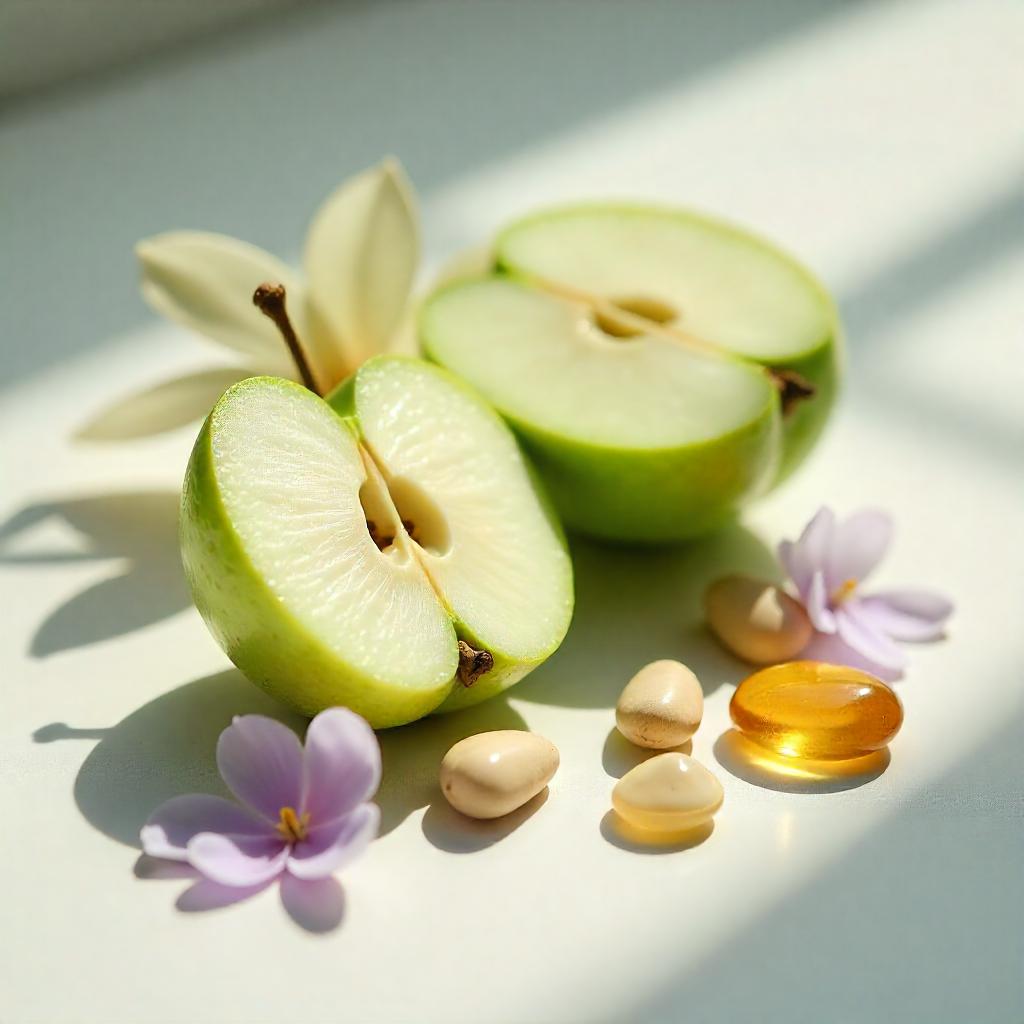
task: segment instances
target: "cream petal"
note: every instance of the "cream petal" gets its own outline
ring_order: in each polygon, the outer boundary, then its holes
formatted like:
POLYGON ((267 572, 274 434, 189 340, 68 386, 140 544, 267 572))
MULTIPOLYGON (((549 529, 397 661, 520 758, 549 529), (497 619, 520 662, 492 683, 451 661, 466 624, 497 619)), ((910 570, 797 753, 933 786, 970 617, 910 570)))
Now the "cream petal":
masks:
POLYGON ((474 246, 461 251, 444 263, 433 280, 432 289, 467 278, 473 278, 487 275, 495 267, 495 252, 492 244, 474 246))
POLYGON ((205 417, 224 391, 239 380, 266 372, 260 368, 240 366, 224 366, 199 371, 174 378, 125 396, 104 407, 74 433, 75 440, 98 441, 123 441, 152 436, 172 430, 205 417))
POLYGON ((387 349, 389 354, 419 357, 422 353, 418 333, 418 318, 420 301, 409 303, 390 339, 387 349))
POLYGON ((326 395, 338 384, 347 378, 359 366, 360 356, 341 339, 322 313, 308 288, 305 293, 303 306, 298 317, 294 304, 289 303, 293 324, 298 332, 308 360, 313 368, 321 394, 326 395))
POLYGON ((386 349, 405 311, 419 259, 419 234, 415 198, 399 163, 390 159, 344 182, 318 209, 308 231, 304 260, 312 303, 328 327, 335 344, 342 348, 350 365, 386 349))
POLYGON ((135 245, 142 272, 141 290, 145 299, 156 311, 181 324, 254 358, 270 371, 293 376, 292 361, 276 327, 252 304, 252 294, 259 284, 268 281, 284 283, 289 295, 289 306, 301 307, 304 300, 300 283, 285 264, 259 248, 224 235, 193 231, 177 231, 146 238, 135 245))

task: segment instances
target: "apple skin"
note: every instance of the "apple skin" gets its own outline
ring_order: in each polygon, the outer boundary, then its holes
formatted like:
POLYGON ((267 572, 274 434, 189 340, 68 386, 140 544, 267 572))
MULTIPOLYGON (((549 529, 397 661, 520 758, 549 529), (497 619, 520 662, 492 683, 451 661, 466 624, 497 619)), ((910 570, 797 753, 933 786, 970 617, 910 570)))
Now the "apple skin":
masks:
POLYGON ((774 396, 758 418, 737 431, 706 443, 646 452, 584 444, 541 431, 528 424, 510 420, 551 491, 557 507, 568 527, 603 540, 655 543, 684 540, 706 533, 730 520, 744 501, 763 491, 774 473, 779 427, 778 400, 774 396))
MULTIPOLYGON (((197 609, 221 648, 248 679, 285 704, 310 717, 330 706, 347 706, 361 715, 375 728, 395 726, 419 719, 436 708, 451 690, 458 659, 453 649, 451 668, 431 689, 412 692, 385 679, 370 677, 338 657, 291 615, 253 567, 231 522, 222 500, 213 462, 211 431, 219 411, 216 406, 203 426, 190 457, 183 488, 180 523, 180 544, 185 571, 197 609)), ((272 385, 309 394, 301 385, 280 378, 255 377, 236 384, 225 395, 246 387, 272 385)))
POLYGON ((708 443, 646 452, 586 444, 550 433, 506 413, 505 417, 543 478, 566 527, 599 539, 623 542, 652 543, 683 541, 706 534, 735 518, 744 505, 784 482, 808 456, 824 430, 837 395, 840 374, 836 343, 831 337, 809 355, 770 367, 796 372, 815 387, 815 395, 797 403, 785 417, 776 398, 760 417, 740 429, 708 443))
POLYGON ((794 371, 817 388, 813 396, 796 404, 788 416, 782 416, 777 397, 758 419, 725 436, 703 444, 645 452, 585 444, 547 432, 506 413, 506 417, 545 482, 566 527, 596 538, 621 542, 654 543, 685 541, 713 531, 736 517, 745 504, 777 487, 801 465, 823 432, 837 394, 839 378, 836 344, 830 339, 805 358, 780 364, 777 368, 794 371))
MULTIPOLYGON (((528 660, 518 659, 500 650, 476 634, 471 626, 449 609, 457 636, 474 647, 486 649, 494 659, 494 667, 468 688, 456 679, 442 703, 430 710, 435 713, 447 713, 478 704, 508 689, 545 661, 560 645, 564 635, 535 658, 528 660)), ((327 395, 325 400, 350 426, 358 437, 360 433, 356 390, 357 374, 353 374, 327 395)), ((568 545, 562 525, 548 491, 528 457, 523 460, 539 504, 549 524, 568 557, 568 545)), ((429 363, 432 371, 444 376, 452 386, 467 392, 479 403, 482 399, 465 381, 438 364, 429 363)), ((376 359, 405 359, 414 357, 400 356, 383 356, 376 359)), ((567 572, 572 573, 572 561, 567 557, 567 572)), ((495 419, 502 419, 496 412, 490 410, 495 419)))
POLYGON ((769 368, 794 371, 815 387, 815 394, 809 398, 798 402, 782 421, 783 431, 782 455, 772 487, 786 480, 804 461, 813 449, 824 430, 840 390, 844 347, 838 319, 834 318, 832 334, 822 344, 801 357, 777 364, 765 363, 769 368))

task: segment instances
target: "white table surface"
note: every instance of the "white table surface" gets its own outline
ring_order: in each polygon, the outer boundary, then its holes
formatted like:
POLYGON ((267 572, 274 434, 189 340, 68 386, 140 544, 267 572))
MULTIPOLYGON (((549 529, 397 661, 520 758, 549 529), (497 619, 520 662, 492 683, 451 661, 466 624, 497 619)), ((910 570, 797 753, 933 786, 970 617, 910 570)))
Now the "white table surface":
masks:
POLYGON ((358 4, 301 11, 275 25, 9 111, 0 132, 5 304, 0 430, 2 620, 0 1021, 24 1022, 543 1021, 902 1022, 1004 1024, 1024 1019, 1024 819, 1021 802, 1024 531, 1024 8, 1017 2, 897 4, 358 4), (686 549, 640 553, 577 544, 577 619, 561 652, 502 701, 384 735, 383 835, 344 877, 344 921, 326 935, 300 930, 270 891, 234 907, 194 914, 174 909, 186 882, 134 878, 138 825, 165 796, 214 786, 213 741, 234 712, 276 709, 232 670, 187 602, 175 542, 176 492, 195 427, 124 444, 73 443, 73 431, 105 404, 130 390, 216 361, 216 350, 150 318, 135 296, 130 244, 138 235, 182 225, 231 231, 295 256, 304 217, 331 183, 390 150, 404 157, 422 193, 428 254, 434 262, 535 203, 575 195, 644 195, 701 205, 755 225, 800 253, 836 289, 850 333, 848 390, 828 435, 804 471, 726 534, 686 549), (958 603, 947 642, 916 649, 900 690, 907 716, 885 773, 854 787, 774 784, 729 761, 719 740, 742 666, 716 648, 699 623, 704 584, 726 570, 771 571, 771 548, 826 501, 842 512, 875 503, 892 510, 899 532, 879 582, 936 586, 958 603), (712 836, 694 849, 645 853, 616 840, 602 820, 629 755, 610 738, 614 697, 634 669, 655 657, 680 657, 704 680, 708 708, 693 753, 721 776, 727 797, 712 836), (544 805, 510 827, 463 829, 437 800, 435 766, 452 738, 479 728, 529 726, 560 746, 563 763, 544 805))

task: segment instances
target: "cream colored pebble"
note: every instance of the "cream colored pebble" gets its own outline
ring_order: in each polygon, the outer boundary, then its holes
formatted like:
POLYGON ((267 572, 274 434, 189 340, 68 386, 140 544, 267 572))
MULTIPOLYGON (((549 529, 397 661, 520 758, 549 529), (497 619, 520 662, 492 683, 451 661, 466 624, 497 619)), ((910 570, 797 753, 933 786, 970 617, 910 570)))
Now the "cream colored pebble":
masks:
POLYGON ((782 589, 773 584, 733 574, 718 580, 709 587, 705 596, 705 611, 708 625, 725 647, 744 660, 756 664, 774 664, 792 660, 808 645, 813 633, 813 627, 801 605, 782 589))
POLYGON ((639 829, 658 832, 675 832, 686 831, 706 823, 720 808, 724 797, 722 786, 712 773, 692 757, 675 751, 657 755, 636 766, 617 783, 612 794, 612 803, 615 810, 625 821, 639 829))
POLYGON ((477 734, 457 742, 443 758, 440 768, 440 786, 445 797, 455 809, 472 818, 491 819, 503 816, 517 809, 541 792, 548 784, 559 766, 559 754, 557 748, 545 738, 525 731, 503 730, 477 734))
POLYGON ((632 678, 620 695, 616 708, 616 723, 619 730, 628 740, 641 747, 663 750, 678 746, 690 739, 700 725, 703 712, 703 693, 700 683, 692 671, 675 660, 659 660, 646 665, 632 678))

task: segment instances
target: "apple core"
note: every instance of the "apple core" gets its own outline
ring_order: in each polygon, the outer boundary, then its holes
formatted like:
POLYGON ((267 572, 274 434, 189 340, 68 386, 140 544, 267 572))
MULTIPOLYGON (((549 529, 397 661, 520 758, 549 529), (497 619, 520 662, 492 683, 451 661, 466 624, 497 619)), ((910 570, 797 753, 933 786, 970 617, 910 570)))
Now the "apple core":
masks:
POLYGON ((624 319, 620 313, 632 314, 648 324, 664 325, 679 319, 679 314, 672 306, 658 299, 647 296, 638 296, 610 300, 606 308, 598 308, 594 310, 594 321, 597 327, 605 333, 615 338, 625 339, 641 336, 644 332, 644 326, 624 319))

